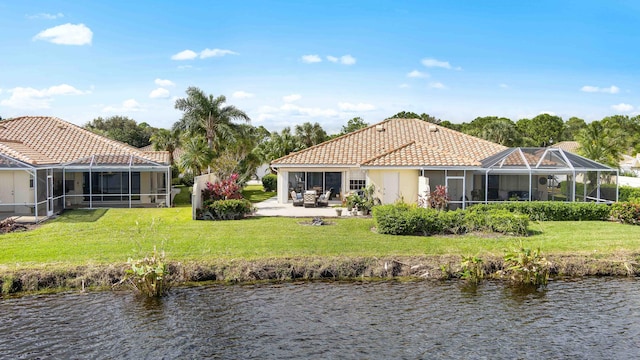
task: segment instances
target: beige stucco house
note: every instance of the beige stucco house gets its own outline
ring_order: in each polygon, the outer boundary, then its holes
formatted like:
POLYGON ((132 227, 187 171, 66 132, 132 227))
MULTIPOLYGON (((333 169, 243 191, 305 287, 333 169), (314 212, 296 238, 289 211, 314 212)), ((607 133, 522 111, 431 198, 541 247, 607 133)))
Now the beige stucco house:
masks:
POLYGON ((58 213, 67 208, 124 207, 153 206, 160 203, 170 205, 170 169, 167 152, 142 151, 123 143, 95 134, 80 127, 55 117, 38 117, 28 116, 0 121, 0 216, 21 215, 34 216, 36 220, 58 213))
MULTIPOLYGON (((401 200, 408 203, 414 203, 429 190, 434 190, 437 185, 445 186, 451 201, 451 207, 464 207, 470 203, 512 200, 564 200, 568 201, 595 200, 577 196, 581 191, 576 192, 576 176, 588 173, 594 174, 589 190, 600 187, 604 175, 616 174, 616 170, 561 149, 537 148, 509 148, 434 124, 417 119, 388 119, 382 122, 274 160, 271 165, 278 174, 278 201, 282 203, 291 202, 291 191, 300 192, 311 188, 321 192, 333 189, 333 199, 339 200, 346 194, 370 185, 375 187, 377 197, 386 204, 401 200), (560 174, 567 182, 564 194, 558 193, 557 184, 550 180, 556 179, 560 174)), ((602 199, 597 191, 596 201, 617 199, 602 199)))

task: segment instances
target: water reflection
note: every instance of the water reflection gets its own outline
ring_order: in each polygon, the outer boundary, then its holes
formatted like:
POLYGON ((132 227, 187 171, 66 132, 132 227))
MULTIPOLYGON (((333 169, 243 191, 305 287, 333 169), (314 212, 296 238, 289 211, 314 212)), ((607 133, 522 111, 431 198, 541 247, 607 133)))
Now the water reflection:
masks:
POLYGON ((487 281, 477 287, 463 286, 462 282, 296 283, 275 285, 219 286, 174 289, 170 295, 162 300, 141 298, 127 292, 114 292, 27 297, 0 301, 4 323, 0 330, 0 358, 244 358, 462 358, 634 358, 640 345, 640 283, 634 279, 589 279, 575 282, 561 281, 551 282, 546 290, 519 289, 487 281))

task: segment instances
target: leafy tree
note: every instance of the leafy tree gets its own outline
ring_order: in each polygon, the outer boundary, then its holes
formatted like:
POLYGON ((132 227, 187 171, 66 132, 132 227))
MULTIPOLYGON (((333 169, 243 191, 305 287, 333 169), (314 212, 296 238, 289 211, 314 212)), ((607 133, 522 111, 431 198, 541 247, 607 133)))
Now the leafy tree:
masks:
POLYGON ((240 182, 244 183, 248 180, 256 173, 256 169, 265 162, 258 152, 253 150, 268 138, 269 132, 262 126, 257 128, 246 124, 242 124, 235 127, 236 135, 236 141, 224 148, 212 162, 213 171, 221 178, 227 177, 233 174, 238 174, 240 182))
POLYGON ((461 131, 462 133, 463 124, 459 124, 453 123, 447 120, 443 120, 445 121, 441 121, 439 125, 456 131, 461 131))
POLYGON ((575 139, 578 133, 587 126, 586 123, 583 119, 576 117, 572 117, 565 123, 565 131, 563 135, 563 140, 571 141, 575 139))
POLYGON ((145 123, 138 124, 136 121, 125 116, 118 115, 105 118, 98 117, 83 126, 86 130, 102 135, 111 139, 126 143, 134 147, 140 148, 150 144, 150 138, 156 130, 145 123))
POLYGON ((424 113, 420 115, 416 114, 417 113, 411 112, 402 111, 390 117, 391 118, 397 118, 414 119, 418 119, 436 124, 440 124, 441 120, 428 114, 424 113))
POLYGON ((621 151, 627 153, 634 153, 638 151, 640 146, 640 116, 631 117, 624 115, 615 115, 613 116, 609 116, 602 119, 602 124, 605 128, 612 129, 619 129, 621 151))
POLYGON ((355 117, 347 121, 347 125, 342 126, 341 131, 338 135, 339 136, 347 134, 369 126, 369 124, 364 121, 361 117, 355 117))
POLYGON ((234 125, 233 121, 238 120, 249 122, 250 120, 247 114, 232 105, 224 106, 227 98, 223 95, 216 97, 206 94, 197 87, 189 87, 186 91, 188 97, 176 99, 175 108, 184 112, 181 120, 174 125, 174 128, 186 131, 189 135, 203 134, 206 139, 208 147, 216 152, 226 144, 233 142, 235 140, 234 125))
POLYGON ((327 139, 327 135, 324 129, 317 122, 313 124, 306 122, 301 125, 295 125, 295 132, 300 141, 306 147, 310 147, 318 144, 323 142, 327 139))
POLYGON ((151 141, 155 151, 168 151, 169 153, 170 164, 173 166, 175 163, 174 155, 174 151, 180 147, 182 143, 182 139, 180 130, 174 129, 170 130, 164 129, 158 129, 155 134, 151 136, 151 141))
POLYGON ((509 147, 518 146, 521 140, 520 134, 517 130, 515 124, 510 120, 506 118, 499 118, 490 122, 484 126, 480 135, 481 138, 509 147))
MULTIPOLYGON (((561 117, 548 114, 541 114, 531 119, 525 119, 519 120, 516 126, 523 136, 524 139, 531 141, 530 145, 538 147, 547 147, 562 140, 562 136, 565 130, 565 125, 561 117)), ((524 146, 529 146, 526 142, 524 146)))

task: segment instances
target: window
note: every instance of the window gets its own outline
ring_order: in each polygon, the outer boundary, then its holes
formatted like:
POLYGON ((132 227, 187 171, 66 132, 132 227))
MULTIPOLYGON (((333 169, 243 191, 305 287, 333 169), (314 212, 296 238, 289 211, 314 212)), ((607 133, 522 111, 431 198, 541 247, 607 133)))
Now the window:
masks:
POLYGON ((356 191, 361 190, 361 189, 366 187, 366 180, 353 180, 353 179, 349 181, 349 190, 352 191, 356 191))

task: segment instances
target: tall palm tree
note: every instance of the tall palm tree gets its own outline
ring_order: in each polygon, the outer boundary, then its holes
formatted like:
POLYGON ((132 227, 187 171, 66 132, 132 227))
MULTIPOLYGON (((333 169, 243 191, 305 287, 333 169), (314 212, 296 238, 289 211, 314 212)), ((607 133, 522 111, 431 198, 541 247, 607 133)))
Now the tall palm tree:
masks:
POLYGON ((327 139, 327 135, 325 131, 318 122, 311 124, 310 122, 306 122, 301 125, 295 125, 295 133, 296 135, 304 145, 306 147, 310 147, 325 141, 327 139))
POLYGON ((183 145, 184 152, 179 161, 179 167, 186 171, 191 171, 194 176, 200 175, 204 169, 210 165, 213 157, 212 150, 208 148, 206 141, 203 136, 193 136, 195 137, 190 137, 184 140, 183 145))
POLYGON ((223 95, 216 97, 206 94, 197 87, 189 87, 186 92, 188 97, 177 99, 175 103, 175 108, 184 111, 183 116, 181 120, 174 125, 174 128, 185 130, 192 135, 204 133, 209 148, 215 152, 221 148, 223 143, 233 141, 234 137, 233 124, 233 120, 251 121, 246 113, 232 105, 223 106, 227 98, 223 95))
POLYGON ((181 134, 180 130, 176 129, 169 130, 165 129, 159 129, 150 139, 156 151, 169 151, 169 156, 170 164, 173 166, 175 162, 174 155, 175 150, 180 147, 182 142, 181 138, 181 134))
POLYGON ((514 124, 510 119, 500 118, 487 123, 482 129, 480 135, 481 138, 506 146, 515 146, 519 141, 519 134, 514 124))

